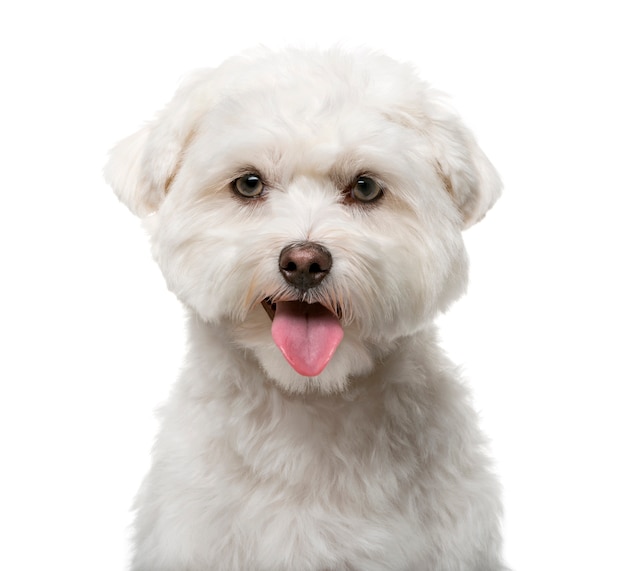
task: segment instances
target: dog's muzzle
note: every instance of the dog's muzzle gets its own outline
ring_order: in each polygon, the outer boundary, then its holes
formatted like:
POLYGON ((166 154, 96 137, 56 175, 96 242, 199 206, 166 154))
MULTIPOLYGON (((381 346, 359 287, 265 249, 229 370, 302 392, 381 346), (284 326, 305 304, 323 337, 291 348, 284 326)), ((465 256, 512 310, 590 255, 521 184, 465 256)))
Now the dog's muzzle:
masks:
MULTIPOLYGON (((343 337, 343 329, 338 315, 319 302, 309 303, 302 300, 277 300, 273 303, 269 298, 261 303, 272 321, 272 338, 290 365, 301 375, 311 377, 319 375, 331 359, 343 337)), ((324 247, 314 242, 300 242, 289 245, 281 251, 278 262, 279 270, 285 281, 302 294, 320 285, 330 272, 332 265, 332 254, 324 247)))

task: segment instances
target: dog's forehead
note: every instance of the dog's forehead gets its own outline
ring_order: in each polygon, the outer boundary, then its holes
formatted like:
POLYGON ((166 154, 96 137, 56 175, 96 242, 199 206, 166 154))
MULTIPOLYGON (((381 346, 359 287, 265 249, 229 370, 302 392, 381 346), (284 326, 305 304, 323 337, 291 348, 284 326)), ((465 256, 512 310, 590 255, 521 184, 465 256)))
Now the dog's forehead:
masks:
POLYGON ((400 155, 409 147, 415 148, 421 138, 419 131, 404 124, 393 115, 390 108, 362 94, 351 98, 342 93, 333 98, 332 89, 322 94, 309 91, 298 92, 294 90, 281 89, 259 93, 255 90, 234 93, 221 99, 219 103, 208 109, 196 134, 196 141, 213 156, 237 154, 254 158, 254 162, 264 159, 281 160, 295 166, 296 162, 313 164, 325 171, 338 163, 354 161, 371 156, 381 159, 400 155))
POLYGON ((341 85, 318 86, 315 90, 303 83, 295 82, 291 85, 274 86, 270 89, 260 89, 254 86, 246 90, 223 91, 217 101, 206 109, 206 120, 216 126, 226 128, 243 128, 252 131, 270 130, 274 132, 282 130, 293 133, 309 129, 308 137, 317 135, 322 136, 332 133, 341 125, 350 124, 352 133, 367 129, 367 124, 382 113, 385 106, 369 93, 352 93, 341 85))
POLYGON ((380 110, 365 106, 355 106, 326 112, 314 108, 296 113, 282 108, 268 107, 264 113, 246 106, 228 118, 220 108, 208 113, 203 128, 195 138, 193 155, 203 163, 219 164, 227 169, 232 167, 258 169, 264 174, 282 179, 304 173, 353 177, 358 172, 372 171, 381 174, 403 159, 409 148, 420 147, 419 134, 391 120, 380 110))
POLYGON ((303 172, 355 176, 356 171, 381 173, 393 164, 397 165, 411 149, 425 148, 424 158, 429 152, 424 143, 424 130, 415 127, 421 113, 415 113, 427 99, 424 86, 409 67, 373 54, 308 53, 296 52, 285 54, 271 54, 266 57, 232 60, 205 77, 206 84, 201 93, 206 97, 198 122, 193 130, 190 157, 201 165, 233 170, 252 169, 282 180, 303 172))
POLYGON ((249 126, 273 119, 277 122, 305 125, 309 122, 321 128, 324 121, 333 122, 338 118, 345 119, 358 114, 364 119, 369 110, 417 109, 424 102, 428 89, 411 67, 378 54, 365 51, 350 53, 333 50, 322 52, 293 49, 282 52, 255 52, 246 57, 231 58, 207 77, 210 104, 206 111, 219 119, 239 124, 249 121, 249 126))

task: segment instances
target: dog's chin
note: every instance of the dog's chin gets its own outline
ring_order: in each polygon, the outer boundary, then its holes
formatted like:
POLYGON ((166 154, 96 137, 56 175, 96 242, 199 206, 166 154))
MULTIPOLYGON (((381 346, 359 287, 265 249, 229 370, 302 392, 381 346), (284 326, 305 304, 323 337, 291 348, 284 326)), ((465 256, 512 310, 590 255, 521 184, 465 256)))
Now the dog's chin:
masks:
POLYGON ((331 358, 322 371, 313 376, 306 376, 298 372, 288 361, 277 345, 271 334, 273 314, 260 306, 251 311, 244 323, 234 327, 235 338, 237 343, 253 354, 267 377, 278 387, 287 393, 300 394, 308 393, 329 394, 344 392, 348 389, 352 380, 370 373, 376 361, 368 344, 360 340, 356 329, 349 325, 344 327, 343 338, 331 358))
POLYGON ((276 347, 268 347, 268 350, 254 350, 255 355, 266 374, 273 382, 283 390, 290 393, 306 393, 313 392, 323 394, 341 393, 347 390, 352 379, 365 375, 371 371, 374 364, 371 356, 362 345, 351 339, 344 339, 330 361, 321 373, 313 377, 304 376, 295 371, 276 347))
POLYGON ((327 394, 344 392, 349 386, 352 379, 366 375, 372 370, 374 363, 371 355, 362 345, 350 339, 344 339, 330 361, 321 373, 314 377, 306 377, 296 372, 279 351, 270 351, 257 353, 257 358, 269 378, 282 389, 291 393, 305 393, 312 392, 327 394))

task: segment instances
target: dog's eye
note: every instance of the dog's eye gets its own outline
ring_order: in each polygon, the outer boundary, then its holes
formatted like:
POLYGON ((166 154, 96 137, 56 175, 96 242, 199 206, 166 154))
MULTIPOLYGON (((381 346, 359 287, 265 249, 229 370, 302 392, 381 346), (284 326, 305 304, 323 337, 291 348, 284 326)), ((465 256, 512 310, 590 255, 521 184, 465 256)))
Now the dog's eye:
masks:
POLYGON ((246 198, 258 198, 263 192, 265 187, 261 178, 257 174, 249 173, 236 179, 233 183, 233 190, 238 194, 246 198))
POLYGON ((379 198, 382 194, 382 186, 377 182, 371 178, 364 176, 360 176, 355 182, 350 191, 351 197, 360 202, 370 202, 379 198))

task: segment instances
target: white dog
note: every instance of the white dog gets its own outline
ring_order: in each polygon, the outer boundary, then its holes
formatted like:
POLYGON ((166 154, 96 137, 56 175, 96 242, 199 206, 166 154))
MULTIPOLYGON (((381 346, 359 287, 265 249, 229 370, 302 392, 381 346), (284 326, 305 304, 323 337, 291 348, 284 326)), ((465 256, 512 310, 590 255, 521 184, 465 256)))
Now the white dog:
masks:
POLYGON ((189 352, 185 367, 165 409, 151 469, 137 499, 134 571, 371 571, 500 571, 499 488, 490 471, 482 437, 464 385, 438 346, 433 319, 466 290, 467 260, 461 232, 484 216, 501 192, 498 176, 464 125, 408 67, 376 54, 288 50, 248 53, 192 76, 155 120, 114 148, 105 175, 122 201, 146 221, 155 257, 168 283, 189 311, 189 352))

